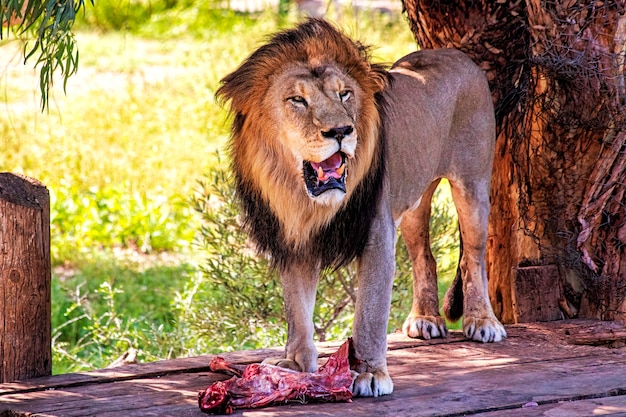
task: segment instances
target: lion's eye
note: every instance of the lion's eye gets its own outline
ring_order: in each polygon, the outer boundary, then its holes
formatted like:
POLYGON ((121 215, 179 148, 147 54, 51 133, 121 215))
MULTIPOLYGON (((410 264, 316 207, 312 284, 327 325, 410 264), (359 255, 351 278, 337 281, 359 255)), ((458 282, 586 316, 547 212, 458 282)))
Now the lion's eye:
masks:
POLYGON ((337 93, 342 102, 344 102, 348 100, 351 97, 352 93, 350 90, 343 90, 337 93))
POLYGON ((301 96, 294 96, 288 98, 287 101, 291 102, 294 106, 299 107, 307 107, 308 104, 305 98, 301 96))

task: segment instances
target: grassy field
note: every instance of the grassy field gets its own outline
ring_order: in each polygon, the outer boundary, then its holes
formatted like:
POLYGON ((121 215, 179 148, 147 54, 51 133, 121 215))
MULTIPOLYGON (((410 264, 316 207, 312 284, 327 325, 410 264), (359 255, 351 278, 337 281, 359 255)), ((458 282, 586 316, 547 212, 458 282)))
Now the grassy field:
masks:
MULTIPOLYGON (((60 373, 104 367, 132 347, 138 350, 139 361, 191 355, 222 348, 193 336, 201 322, 194 307, 206 259, 201 247, 202 221, 190 200, 201 192, 198 183, 221 166, 217 155, 228 137, 228 120, 224 110, 215 103, 213 95, 221 79, 280 25, 272 12, 250 15, 211 9, 203 6, 139 13, 134 21, 103 24, 103 10, 89 9, 76 34, 80 53, 79 72, 69 80, 65 95, 59 80, 50 94, 50 109, 41 113, 37 74, 29 64, 23 65, 20 42, 11 39, 0 44, 0 171, 18 172, 38 179, 48 186, 51 196, 52 253, 53 265, 52 299, 54 372, 60 373)), ((376 47, 373 51, 376 61, 388 62, 416 48, 406 21, 401 17, 344 14, 339 24, 350 34, 376 47)), ((445 243, 441 260, 450 271, 456 253, 454 244, 445 243)), ((292 24, 298 17, 290 15, 283 24, 292 24)), ((445 206, 449 194, 439 195, 445 206)))

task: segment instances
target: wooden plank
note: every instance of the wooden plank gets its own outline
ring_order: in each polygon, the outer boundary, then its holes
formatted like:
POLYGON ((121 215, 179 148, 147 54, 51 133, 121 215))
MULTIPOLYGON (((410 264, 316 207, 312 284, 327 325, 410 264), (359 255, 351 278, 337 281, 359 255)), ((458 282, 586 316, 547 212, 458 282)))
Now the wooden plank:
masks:
POLYGON ((477 417, 534 417, 538 416, 561 417, 613 416, 626 416, 626 395, 619 395, 610 397, 587 399, 561 401, 552 403, 540 404, 526 403, 523 407, 507 410, 500 410, 489 412, 476 414, 477 417))
MULTIPOLYGON (((11 393, 22 393, 54 388, 54 389, 84 385, 119 381, 189 372, 197 372, 208 371, 208 364, 215 355, 205 355, 196 357, 173 359, 140 364, 133 364, 122 367, 48 377, 34 378, 29 380, 10 383, 0 384, 0 395, 11 393)), ((252 351, 238 351, 221 354, 226 360, 233 363, 244 364, 259 362, 268 357, 280 356, 285 351, 281 348, 269 348, 252 351)), ((437 339, 426 341, 407 338, 400 333, 389 335, 389 349, 398 349, 428 344, 443 344, 461 342, 463 338, 460 332, 456 332, 446 339, 437 339)), ((321 359, 326 358, 340 346, 342 342, 335 341, 317 344, 321 359)))
MULTIPOLYGON (((351 403, 289 405, 257 410, 238 411, 234 415, 253 416, 311 416, 350 415, 355 417, 375 415, 395 415, 446 416, 481 413, 489 417, 513 410, 526 413, 525 404, 536 401, 537 409, 551 410, 564 401, 580 402, 580 409, 606 400, 607 407, 614 407, 626 394, 626 351, 583 345, 569 345, 566 339, 575 333, 577 322, 508 326, 509 339, 499 344, 481 344, 465 341, 456 331, 447 343, 408 339, 398 334, 389 335, 389 367, 395 386, 393 395, 377 398, 356 399, 351 403)), ((143 367, 136 368, 135 372, 146 374, 123 380, 101 379, 81 385, 26 392, 6 392, 0 395, 0 411, 17 410, 43 416, 82 416, 86 415, 113 416, 203 416, 197 405, 197 393, 214 381, 225 377, 196 368, 183 372, 178 359, 175 373, 154 377, 143 367)), ((243 352, 236 355, 245 360, 256 357, 259 352, 243 352)), ((605 332, 607 326, 593 323, 586 327, 605 332)), ((333 348, 338 342, 321 345, 322 352, 333 348)), ((189 363, 196 367, 203 358, 195 358, 189 363)), ((159 369, 167 369, 166 364, 159 364, 159 369)))
MULTIPOLYGON (((38 378, 10 383, 0 384, 0 395, 13 392, 27 392, 53 388, 66 387, 150 377, 187 372, 200 372, 208 370, 208 364, 215 355, 202 356, 159 361, 125 366, 121 368, 103 369, 87 372, 38 378)), ((532 338, 534 344, 543 339, 546 343, 557 343, 561 344, 574 343, 581 338, 592 338, 597 334, 604 334, 608 332, 618 333, 624 330, 624 326, 618 323, 593 320, 564 320, 564 321, 545 323, 532 323, 506 326, 511 340, 517 340, 525 338, 532 338)), ((460 332, 454 330, 447 339, 422 340, 406 338, 399 332, 388 335, 388 349, 394 350, 427 345, 460 343, 465 340, 460 332)), ((283 348, 269 348, 252 351, 240 351, 221 354, 230 362, 244 364, 259 362, 268 357, 281 355, 283 348)), ((336 350, 342 341, 318 343, 320 358, 324 358, 336 350)))
POLYGON ((604 356, 545 361, 541 363, 520 360, 515 356, 503 357, 499 355, 492 356, 483 349, 468 344, 454 351, 438 346, 434 349, 443 349, 439 356, 444 355, 447 360, 433 363, 431 359, 437 356, 435 351, 424 360, 420 350, 410 351, 395 351, 390 353, 390 371, 394 379, 395 389, 392 395, 379 398, 356 399, 351 405, 333 404, 311 407, 276 407, 242 413, 247 416, 263 417, 288 415, 293 416, 312 416, 335 415, 368 416, 373 409, 377 415, 406 415, 435 416, 466 415, 504 409, 520 409, 529 402, 565 401, 582 396, 608 397, 617 392, 626 392, 626 381, 623 377, 626 367, 626 359, 623 354, 618 362, 610 352, 604 356), (465 360, 466 352, 474 351, 475 359, 465 360), (477 359, 481 350, 484 355, 482 359, 477 359))
MULTIPOLYGON (((202 356, 159 361, 148 363, 129 365, 122 367, 47 377, 35 378, 29 380, 0 384, 0 395, 11 393, 28 392, 50 389, 128 380, 144 377, 154 377, 185 372, 197 372, 208 371, 208 364, 215 355, 202 356)), ((277 348, 252 351, 241 351, 221 354, 231 362, 244 364, 262 361, 266 357, 280 355, 284 350, 277 348)))

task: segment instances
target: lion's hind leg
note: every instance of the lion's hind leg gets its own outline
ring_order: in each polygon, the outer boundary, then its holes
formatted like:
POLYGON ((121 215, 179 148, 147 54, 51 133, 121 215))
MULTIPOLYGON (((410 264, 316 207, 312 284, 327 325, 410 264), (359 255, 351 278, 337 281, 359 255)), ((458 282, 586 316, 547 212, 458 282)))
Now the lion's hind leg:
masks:
POLYGON ((481 342, 498 342, 507 336, 504 328, 495 316, 492 309, 489 298, 485 256, 488 231, 489 201, 489 178, 464 181, 451 181, 452 195, 458 214, 462 243, 462 253, 459 265, 459 273, 449 291, 455 291, 462 283, 463 329, 465 336, 469 339, 481 342))
POLYGON ((413 280, 413 299, 411 311, 403 325, 403 332, 407 337, 428 339, 447 336, 448 332, 444 319, 440 316, 436 268, 436 263, 430 248, 429 229, 429 222, 431 211, 431 199, 439 183, 438 179, 431 184, 423 195, 420 203, 414 211, 406 213, 403 217, 400 228, 412 262, 413 280))

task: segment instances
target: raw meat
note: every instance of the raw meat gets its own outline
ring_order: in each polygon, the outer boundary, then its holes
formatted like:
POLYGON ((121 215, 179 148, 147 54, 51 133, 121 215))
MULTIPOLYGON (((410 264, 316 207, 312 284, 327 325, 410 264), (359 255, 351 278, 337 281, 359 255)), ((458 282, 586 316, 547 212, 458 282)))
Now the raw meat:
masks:
POLYGON ((199 393, 199 407, 204 413, 221 414, 231 414, 235 408, 255 408, 293 401, 304 403, 311 401, 350 401, 353 395, 350 389, 352 382, 349 359, 351 347, 351 339, 347 340, 335 353, 331 355, 326 363, 313 373, 295 371, 268 364, 250 364, 242 370, 242 366, 229 364, 221 357, 214 358, 210 364, 211 370, 235 375, 231 379, 214 383, 205 390, 199 393))

